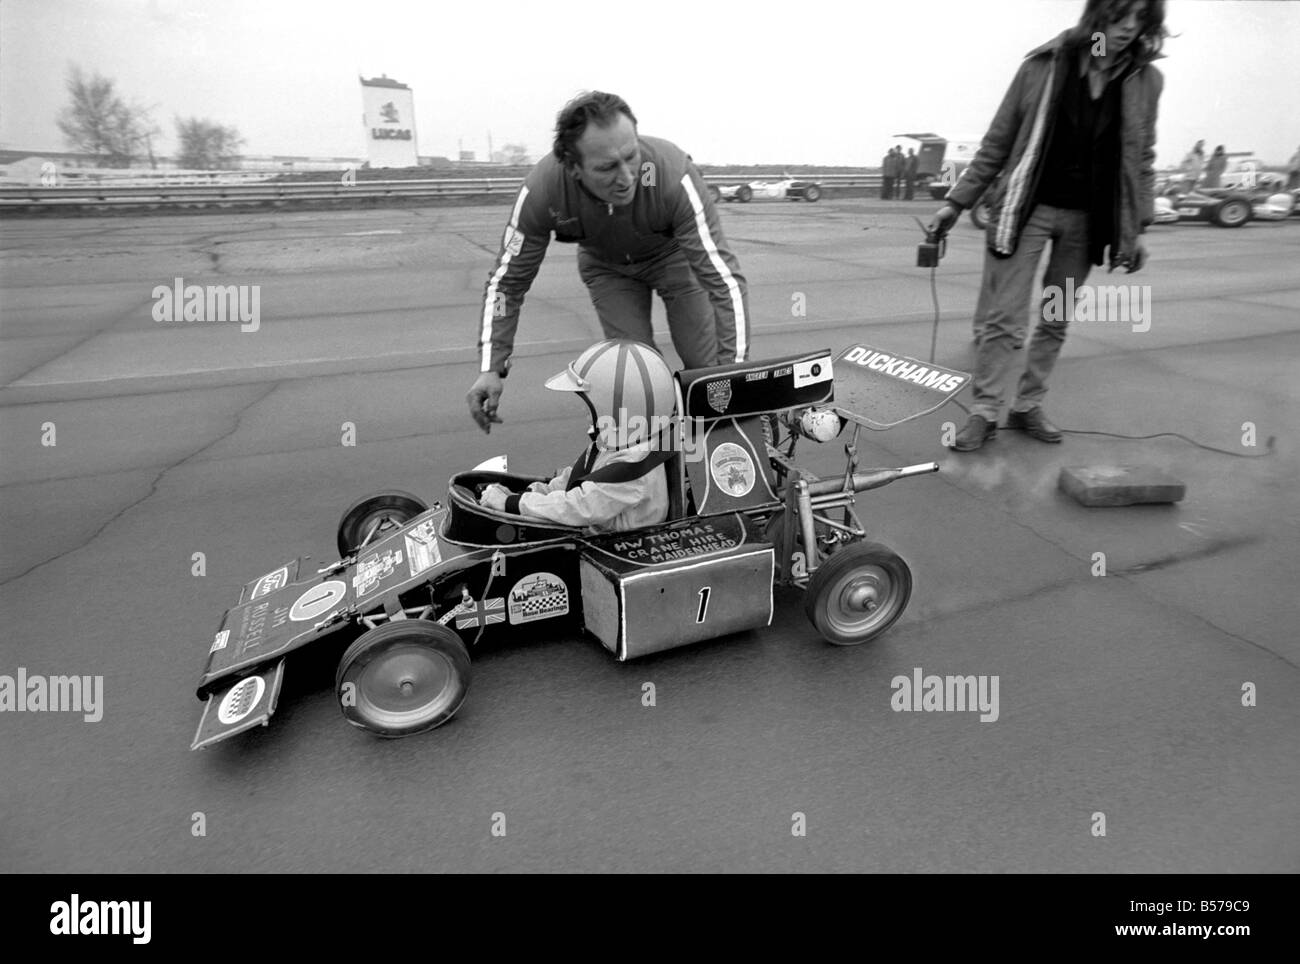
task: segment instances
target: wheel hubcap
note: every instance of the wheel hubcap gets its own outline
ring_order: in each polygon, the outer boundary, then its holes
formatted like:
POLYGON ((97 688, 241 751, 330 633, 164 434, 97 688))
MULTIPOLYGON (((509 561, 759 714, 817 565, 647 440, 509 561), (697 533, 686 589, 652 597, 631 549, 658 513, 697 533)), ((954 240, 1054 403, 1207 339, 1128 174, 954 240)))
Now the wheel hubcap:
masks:
POLYGON ((878 566, 867 566, 845 574, 831 594, 831 604, 827 615, 830 622, 837 631, 849 634, 861 633, 870 627, 874 621, 887 618, 897 602, 898 586, 886 570, 878 566))
POLYGON ((426 646, 409 644, 396 646, 372 660, 362 668, 357 678, 357 712, 366 719, 390 727, 404 727, 416 724, 439 714, 451 703, 457 690, 455 668, 445 655, 426 646))

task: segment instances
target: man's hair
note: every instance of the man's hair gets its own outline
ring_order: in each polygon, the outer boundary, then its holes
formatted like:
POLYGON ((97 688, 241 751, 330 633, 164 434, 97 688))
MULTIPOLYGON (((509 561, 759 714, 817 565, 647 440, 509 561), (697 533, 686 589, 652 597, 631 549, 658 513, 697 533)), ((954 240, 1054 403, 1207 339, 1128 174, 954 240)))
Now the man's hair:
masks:
MULTIPOLYGON (((1140 62, 1147 62, 1158 56, 1164 40, 1169 34, 1164 25, 1165 11, 1165 0, 1146 0, 1140 22, 1138 35, 1129 48, 1140 62)), ((1086 42, 1096 33, 1103 32, 1108 25, 1124 19, 1132 8, 1145 0, 1087 0, 1076 31, 1076 40, 1086 42)))
POLYGON ((636 126, 636 118, 626 101, 614 94, 598 91, 588 91, 578 95, 566 104, 557 116, 553 146, 553 155, 563 163, 581 164, 580 154, 576 145, 590 122, 605 128, 616 122, 618 114, 623 114, 636 126))

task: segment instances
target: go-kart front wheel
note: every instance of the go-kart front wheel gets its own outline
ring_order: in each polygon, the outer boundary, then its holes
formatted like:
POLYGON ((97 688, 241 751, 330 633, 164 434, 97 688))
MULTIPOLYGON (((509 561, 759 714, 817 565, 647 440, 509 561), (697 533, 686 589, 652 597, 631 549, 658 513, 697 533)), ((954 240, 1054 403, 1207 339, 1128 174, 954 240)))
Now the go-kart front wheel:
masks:
POLYGON ((337 529, 337 545, 341 558, 355 554, 358 550, 373 541, 383 533, 399 527, 428 509, 427 504, 415 496, 405 492, 394 490, 371 495, 358 500, 344 512, 337 529))
POLYGON ((447 722, 461 706, 470 684, 470 660, 466 648, 455 632, 443 625, 425 620, 401 620, 383 624, 362 634, 343 655, 336 674, 336 693, 347 722, 382 737, 396 738, 424 732, 447 722))
POLYGON ((909 601, 912 584, 911 572, 905 561, 887 547, 872 543, 854 543, 829 556, 810 578, 805 597, 805 611, 815 627, 830 642, 837 645, 854 645, 869 641, 889 628, 901 615, 909 601))

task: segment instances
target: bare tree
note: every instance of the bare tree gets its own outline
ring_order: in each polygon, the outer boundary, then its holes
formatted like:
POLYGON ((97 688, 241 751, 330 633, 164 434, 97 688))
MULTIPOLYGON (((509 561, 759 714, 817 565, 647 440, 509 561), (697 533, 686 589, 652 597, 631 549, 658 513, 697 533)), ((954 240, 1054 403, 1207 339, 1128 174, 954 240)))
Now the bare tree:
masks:
POLYGON ((88 76, 76 65, 69 68, 66 86, 72 102, 59 113, 57 123, 67 142, 73 149, 93 156, 98 166, 129 167, 136 158, 148 155, 152 163, 151 138, 160 132, 144 107, 127 103, 116 91, 114 82, 96 72, 88 76))
POLYGON ((184 119, 177 117, 175 121, 177 135, 180 145, 177 155, 178 167, 200 170, 217 170, 234 168, 238 159, 238 152, 244 141, 234 126, 223 126, 207 119, 193 118, 184 119))

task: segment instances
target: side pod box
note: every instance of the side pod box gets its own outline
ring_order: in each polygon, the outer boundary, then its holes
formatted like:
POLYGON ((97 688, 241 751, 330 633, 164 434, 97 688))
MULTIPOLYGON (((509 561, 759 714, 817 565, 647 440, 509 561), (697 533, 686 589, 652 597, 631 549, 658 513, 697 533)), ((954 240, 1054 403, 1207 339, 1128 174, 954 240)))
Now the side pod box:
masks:
POLYGON ((732 633, 769 626, 773 611, 774 550, 749 519, 736 514, 687 521, 655 535, 615 533, 590 540, 580 554, 580 573, 585 627, 621 661, 732 633))

